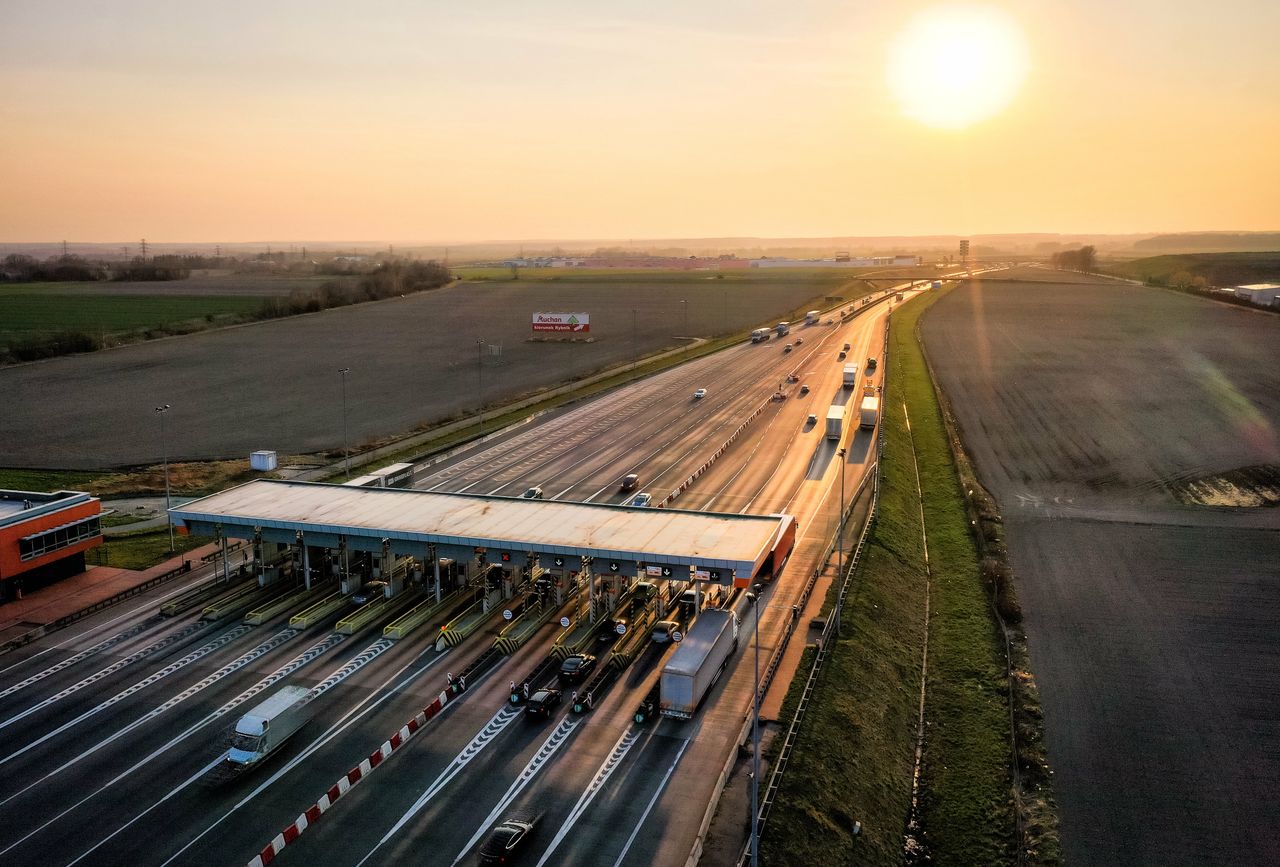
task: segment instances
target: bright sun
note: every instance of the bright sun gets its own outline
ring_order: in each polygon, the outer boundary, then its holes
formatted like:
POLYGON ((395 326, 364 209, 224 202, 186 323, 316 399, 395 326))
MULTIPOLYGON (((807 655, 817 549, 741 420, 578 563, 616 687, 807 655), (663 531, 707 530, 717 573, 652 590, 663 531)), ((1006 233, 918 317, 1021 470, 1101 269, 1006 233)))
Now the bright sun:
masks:
POLYGON ((959 129, 996 114, 1012 100, 1026 74, 1028 63, 1026 45, 1016 24, 1000 10, 987 6, 959 4, 927 8, 918 13, 890 45, 887 74, 890 89, 906 115, 932 127, 959 129))

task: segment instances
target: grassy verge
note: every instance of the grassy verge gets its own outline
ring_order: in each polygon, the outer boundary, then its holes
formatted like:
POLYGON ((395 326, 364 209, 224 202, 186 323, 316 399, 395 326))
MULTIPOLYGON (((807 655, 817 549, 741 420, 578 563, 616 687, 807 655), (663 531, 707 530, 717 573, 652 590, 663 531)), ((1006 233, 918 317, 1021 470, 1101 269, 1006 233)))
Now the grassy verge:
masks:
MULTIPOLYGON (((39 491, 71 490, 87 491, 98 497, 121 497, 163 495, 165 488, 162 464, 128 470, 114 471, 39 470, 16 468, 0 468, 0 489, 39 491)), ((173 494, 193 496, 212 493, 255 478, 274 477, 273 473, 260 473, 250 470, 245 460, 170 463, 169 468, 170 481, 173 494)))
POLYGON ((765 863, 902 864, 904 824, 910 801, 923 639, 926 578, 912 448, 902 404, 907 402, 919 462, 933 575, 930 661, 926 711, 928 724, 921 799, 924 836, 931 858, 939 864, 1003 864, 1014 860, 1013 806, 1009 782, 1008 715, 999 645, 980 578, 978 560, 934 391, 913 333, 916 320, 938 294, 908 304, 893 317, 883 424, 884 441, 879 515, 845 606, 842 634, 823 672, 763 842, 765 863))
POLYGON ((90 550, 86 555, 87 562, 93 565, 101 565, 134 570, 144 570, 177 555, 209 543, 213 539, 204 537, 175 534, 175 553, 169 551, 169 531, 166 527, 106 537, 103 545, 90 550))

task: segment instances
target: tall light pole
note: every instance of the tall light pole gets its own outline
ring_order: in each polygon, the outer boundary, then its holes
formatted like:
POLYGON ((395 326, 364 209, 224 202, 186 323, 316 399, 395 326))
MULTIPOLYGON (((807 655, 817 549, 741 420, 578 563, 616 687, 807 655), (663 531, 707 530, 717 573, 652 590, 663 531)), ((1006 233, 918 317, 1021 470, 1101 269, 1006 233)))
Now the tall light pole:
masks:
POLYGON ((633 370, 638 362, 637 326, 637 310, 633 308, 632 310, 633 328, 632 338, 633 358, 633 370))
POLYGON ((752 731, 753 748, 752 752, 751 831, 750 843, 752 867, 758 867, 759 851, 759 799, 760 753, 759 719, 760 707, 760 649, 761 599, 757 596, 753 604, 755 608, 754 673, 753 712, 752 731))
POLYGON ((346 385, 347 375, 350 371, 350 367, 343 367, 338 370, 341 377, 342 405, 344 456, 346 479, 350 481, 350 468, 349 443, 347 421, 347 394, 346 385))
POLYGON ((485 342, 482 338, 476 340, 477 350, 478 395, 479 403, 479 426, 480 434, 483 435, 484 431, 484 410, 483 406, 484 402, 483 381, 483 347, 485 342))
MULTIPOLYGON (((840 448, 837 453, 840 460, 840 510, 838 527, 837 550, 837 573, 836 580, 838 585, 841 579, 843 564, 843 533, 845 521, 845 464, 846 448, 840 448)), ((838 638, 840 632, 840 623, 842 616, 842 602, 839 595, 839 585, 837 588, 837 600, 836 613, 835 633, 838 638)))
POLYGON ((155 407, 155 412, 159 416, 161 433, 165 488, 166 516, 169 531, 170 553, 175 552, 174 530, 171 515, 169 511, 171 507, 171 496, 167 457, 167 443, 165 425, 165 414, 172 407, 166 404, 162 406, 155 407))
POLYGON ((687 300, 681 300, 681 304, 683 305, 683 322, 685 334, 685 338, 689 336, 688 329, 688 313, 687 300))

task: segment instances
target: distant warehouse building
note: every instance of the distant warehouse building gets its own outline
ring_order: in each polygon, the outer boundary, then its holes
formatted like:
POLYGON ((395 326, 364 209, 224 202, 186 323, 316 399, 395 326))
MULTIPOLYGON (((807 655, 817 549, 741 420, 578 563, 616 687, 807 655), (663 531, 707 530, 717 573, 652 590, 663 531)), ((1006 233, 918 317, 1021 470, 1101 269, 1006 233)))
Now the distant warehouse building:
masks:
POLYGON ((1269 307, 1276 306, 1277 300, 1280 296, 1280 284, 1264 283, 1262 284, 1249 284, 1234 287, 1234 292, 1236 297, 1259 306, 1269 307))
POLYGON ((64 491, 49 493, 8 490, 0 490, 0 602, 14 598, 19 593, 85 571, 85 551, 101 544, 101 501, 87 493, 64 491))

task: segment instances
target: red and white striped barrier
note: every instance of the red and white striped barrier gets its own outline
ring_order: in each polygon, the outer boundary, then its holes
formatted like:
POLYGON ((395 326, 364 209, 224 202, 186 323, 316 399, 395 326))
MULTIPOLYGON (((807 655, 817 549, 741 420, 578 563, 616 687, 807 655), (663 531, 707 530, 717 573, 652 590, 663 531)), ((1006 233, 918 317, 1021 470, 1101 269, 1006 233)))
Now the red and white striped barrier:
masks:
POLYGON ((337 781, 317 802, 310 806, 268 844, 248 863, 247 867, 264 867, 272 862, 281 850, 298 838, 309 826, 316 823, 327 809, 369 774, 440 712, 462 689, 454 690, 462 685, 456 683, 441 693, 427 706, 408 722, 377 750, 337 781))

